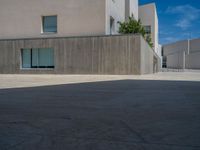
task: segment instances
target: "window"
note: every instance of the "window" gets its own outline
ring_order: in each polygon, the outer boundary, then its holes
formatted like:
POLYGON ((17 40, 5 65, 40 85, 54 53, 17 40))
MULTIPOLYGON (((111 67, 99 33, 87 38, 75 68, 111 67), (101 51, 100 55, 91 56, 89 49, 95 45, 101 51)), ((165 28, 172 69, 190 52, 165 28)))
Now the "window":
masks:
POLYGON ((167 68, 167 57, 165 56, 163 56, 163 59, 162 68, 167 68))
POLYGON ((56 33, 57 31, 57 16, 44 16, 43 15, 42 20, 43 33, 56 33))
POLYGON ((115 31, 115 20, 111 15, 110 17, 110 34, 112 35, 115 31))
POLYGON ((54 68, 54 53, 53 49, 49 48, 34 48, 32 49, 23 49, 21 50, 22 58, 22 68, 54 68))
POLYGON ((144 27, 146 34, 150 35, 151 33, 151 26, 144 26, 144 27))

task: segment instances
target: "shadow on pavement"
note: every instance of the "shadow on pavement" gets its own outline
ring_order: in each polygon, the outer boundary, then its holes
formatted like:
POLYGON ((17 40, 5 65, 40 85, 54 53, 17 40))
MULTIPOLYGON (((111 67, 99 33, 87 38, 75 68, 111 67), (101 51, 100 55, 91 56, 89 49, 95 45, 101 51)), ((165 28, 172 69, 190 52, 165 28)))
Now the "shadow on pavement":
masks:
POLYGON ((191 149, 196 150, 200 150, 200 82, 168 81, 128 80, 123 80, 119 81, 113 81, 73 84, 50 86, 12 89, 0 89, 0 150, 6 150, 76 150, 138 150, 187 150, 191 149))

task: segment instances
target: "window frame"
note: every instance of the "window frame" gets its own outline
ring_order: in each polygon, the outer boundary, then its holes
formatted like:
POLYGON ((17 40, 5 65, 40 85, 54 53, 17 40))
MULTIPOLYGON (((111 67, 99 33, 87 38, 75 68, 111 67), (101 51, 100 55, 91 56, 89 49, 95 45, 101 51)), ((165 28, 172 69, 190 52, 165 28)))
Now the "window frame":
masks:
POLYGON ((46 66, 48 67, 44 66, 46 67, 42 66, 36 66, 38 67, 33 66, 33 50, 34 48, 21 48, 20 53, 21 51, 21 57, 20 61, 21 59, 20 69, 25 70, 33 70, 37 69, 38 71, 38 69, 45 70, 50 70, 48 69, 52 70, 55 69, 55 57, 54 48, 36 48, 36 49, 40 50, 38 49, 52 49, 53 51, 53 66, 46 66), (24 49, 29 49, 30 51, 30 67, 23 67, 23 50, 26 50, 24 49))
POLYGON ((145 30, 145 32, 147 35, 151 35, 152 33, 152 29, 151 25, 145 25, 143 26, 145 30), (147 30, 148 29, 150 30, 147 30), (148 31, 148 32, 147 33, 147 31, 148 31))
POLYGON ((112 16, 110 16, 110 35, 113 35, 115 30, 115 18, 112 16))
POLYGON ((41 17, 41 34, 57 34, 58 32, 58 16, 56 15, 44 15, 42 16, 41 17), (56 17, 56 31, 49 32, 45 32, 45 26, 44 28, 45 21, 45 17, 56 17))

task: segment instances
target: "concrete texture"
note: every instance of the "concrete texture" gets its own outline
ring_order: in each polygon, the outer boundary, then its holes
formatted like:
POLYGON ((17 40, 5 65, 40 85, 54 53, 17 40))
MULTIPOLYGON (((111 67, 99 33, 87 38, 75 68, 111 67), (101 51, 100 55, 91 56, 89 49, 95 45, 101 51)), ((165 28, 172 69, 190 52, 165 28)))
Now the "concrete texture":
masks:
POLYGON ((185 61, 184 63, 185 52, 177 52, 179 53, 175 53, 171 55, 168 55, 167 58, 167 67, 172 69, 175 68, 173 69, 180 68, 184 69, 184 65, 185 61))
POLYGON ((154 74, 142 75, 14 75, 10 74, 10 75, 5 74, 0 74, 0 89, 17 88, 30 87, 47 86, 56 85, 69 84, 84 83, 95 82, 108 81, 129 80, 152 80, 173 81, 200 81, 200 71, 192 70, 186 70, 182 71, 178 70, 175 72, 171 72, 176 70, 167 70, 167 71, 154 74))
MULTIPOLYGON (((140 67, 142 62, 140 60, 141 57, 147 58, 151 57, 155 57, 159 60, 158 56, 154 54, 152 49, 148 45, 140 35, 117 35, 113 36, 94 36, 80 37, 46 38, 29 39, 7 40, 0 40, 0 73, 9 74, 24 74, 22 73, 31 74, 49 74, 109 74, 128 75, 139 74, 143 73, 140 67), (55 69, 23 69, 21 66, 21 48, 50 48, 54 49, 54 55, 55 69), (145 51, 154 55, 152 55, 148 56, 142 53, 144 47, 145 51)), ((152 66, 153 61, 148 61, 147 65, 151 67, 149 70, 145 70, 145 73, 152 73, 154 69, 152 66)))
POLYGON ((140 66, 141 74, 146 74, 159 72, 161 69, 161 61, 160 57, 156 54, 148 44, 144 44, 147 42, 144 40, 145 39, 141 37, 140 44, 141 47, 140 62, 141 65, 140 66))
POLYGON ((190 53, 189 55, 186 55, 185 60, 185 64, 187 69, 200 69, 200 50, 199 48, 199 52, 190 53))
MULTIPOLYGON (((199 74, 191 73, 164 73, 153 76, 143 76, 143 79, 152 78, 153 80, 143 80, 135 79, 139 76, 123 76, 116 76, 112 80, 99 82, 94 80, 90 83, 86 82, 73 84, 67 84, 65 81, 68 76, 62 76, 63 80, 63 85, 57 85, 34 87, 3 89, 0 90, 0 150, 7 150, 86 150, 90 149, 99 150, 168 150, 199 150, 200 146, 199 142, 200 138, 200 95, 199 90, 200 86, 200 82, 194 81, 200 79, 199 74), (184 77, 188 77, 188 81, 166 81, 170 78, 172 79, 184 77), (154 80, 161 78, 166 80, 154 80)), ((2 85, 2 78, 8 84, 15 79, 15 81, 20 81, 23 85, 29 77, 30 85, 34 79, 42 80, 43 76, 18 76, 9 75, 5 76, 1 75, 0 80, 0 85, 2 85)), ((58 76, 50 76, 49 79, 54 80, 58 76)), ((88 82, 90 77, 94 79, 94 76, 88 76, 88 82)), ((100 78, 108 78, 108 75, 100 78)))

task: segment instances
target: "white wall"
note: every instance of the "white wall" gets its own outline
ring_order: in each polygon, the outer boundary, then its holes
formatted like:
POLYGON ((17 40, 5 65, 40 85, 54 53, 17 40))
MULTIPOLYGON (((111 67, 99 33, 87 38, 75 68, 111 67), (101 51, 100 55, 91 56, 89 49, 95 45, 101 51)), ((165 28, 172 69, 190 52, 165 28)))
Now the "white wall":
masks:
POLYGON ((110 34, 111 32, 110 31, 110 16, 112 16, 113 17, 115 21, 114 23, 115 31, 111 34, 118 34, 119 28, 119 26, 118 21, 122 21, 121 22, 125 21, 125 0, 106 0, 106 34, 110 34))
POLYGON ((138 10, 139 12, 138 7, 139 9, 138 4, 138 0, 130 0, 130 17, 133 13, 135 19, 138 20, 138 12, 139 14, 138 10))
MULTIPOLYGON (((118 34, 119 28, 118 21, 125 21, 125 0, 64 0, 60 1, 52 0, 0 0, 0 39, 19 38, 50 37, 71 36, 94 35, 110 34, 110 15, 115 19, 115 31, 111 34, 118 34), (48 16, 50 15, 57 15, 58 23, 58 32, 55 34, 42 34, 41 28, 42 24, 42 16, 48 16)), ((130 15, 134 14, 135 18, 138 19, 138 0, 129 0, 130 6, 130 15)))
POLYGON ((159 45, 158 42, 158 30, 159 32, 158 18, 157 14, 156 7, 155 3, 151 3, 149 4, 144 5, 140 6, 139 7, 139 18, 144 26, 151 26, 151 35, 152 41, 154 45, 154 50, 157 51, 159 45))
POLYGON ((92 35, 101 34, 105 34, 105 27, 106 7, 105 0, 46 0, 0 0, 0 39, 11 38, 25 38, 32 37, 61 36, 92 35), (41 32, 41 17, 47 15, 58 15, 58 34, 42 35, 41 32))

